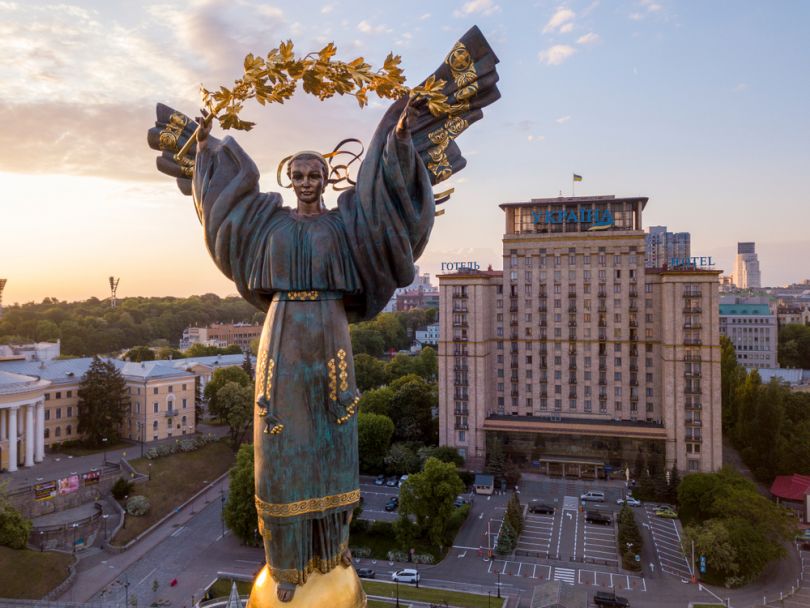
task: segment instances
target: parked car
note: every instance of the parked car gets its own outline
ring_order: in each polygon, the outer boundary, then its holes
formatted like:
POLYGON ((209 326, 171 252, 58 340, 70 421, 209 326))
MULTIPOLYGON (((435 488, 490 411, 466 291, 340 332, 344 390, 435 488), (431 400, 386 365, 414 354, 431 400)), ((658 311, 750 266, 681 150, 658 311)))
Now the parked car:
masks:
POLYGON ((580 500, 583 501, 601 502, 605 502, 605 496, 604 492, 600 491, 589 491, 581 495, 580 500))
POLYGON ((626 598, 618 596, 614 592, 604 591, 597 591, 594 597, 594 603, 600 607, 612 607, 625 608, 630 606, 629 602, 626 598))
POLYGON ((554 514, 555 510, 553 506, 546 504, 535 499, 534 499, 529 503, 528 510, 530 513, 549 514, 554 514))
POLYGON ((398 483, 398 487, 402 487, 403 484, 408 480, 409 476, 410 475, 405 474, 400 477, 398 483))
POLYGON ((654 511, 654 514, 659 517, 673 519, 678 519, 678 514, 673 508, 669 507, 660 507, 654 511))
POLYGON ((374 486, 375 485, 381 486, 385 484, 385 476, 383 475, 379 475, 375 478, 374 482, 374 486))
POLYGON ((394 476, 395 477, 390 477, 385 481, 385 485, 388 487, 397 487, 398 483, 398 477, 394 476))
POLYGON ((392 574, 392 581, 395 581, 403 583, 415 583, 420 580, 420 576, 417 570, 413 569, 403 569, 392 574))
POLYGON ((620 498, 617 499, 616 504, 621 505, 626 504, 631 507, 638 507, 642 505, 641 501, 633 497, 628 495, 626 499, 620 498))
POLYGON ((374 570, 370 568, 358 568, 357 571, 358 576, 362 578, 375 578, 376 574, 374 570))
POLYGON ((399 500, 398 497, 391 497, 384 507, 384 511, 391 512, 397 510, 399 500))
POLYGON ((802 531, 795 536, 795 540, 798 541, 806 541, 810 542, 810 528, 809 528, 802 531))
POLYGON ((590 510, 586 512, 585 521, 594 524, 604 525, 608 525, 612 523, 612 520, 610 516, 604 513, 597 511, 590 511, 590 510))
POLYGON ((454 507, 459 508, 464 505, 468 504, 468 500, 463 497, 464 496, 458 495, 454 502, 454 507))

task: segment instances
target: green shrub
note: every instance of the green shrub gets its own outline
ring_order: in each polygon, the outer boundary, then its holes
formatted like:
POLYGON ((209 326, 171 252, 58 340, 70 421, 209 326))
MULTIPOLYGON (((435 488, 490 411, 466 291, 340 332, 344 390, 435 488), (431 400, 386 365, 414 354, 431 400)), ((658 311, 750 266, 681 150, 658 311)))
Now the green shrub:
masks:
POLYGON ((126 506, 127 513, 134 516, 142 516, 147 514, 151 506, 147 497, 139 495, 130 497, 127 501, 126 506))
POLYGON ((129 494, 133 486, 132 483, 123 478, 119 478, 115 483, 112 488, 112 494, 115 499, 119 500, 123 500, 125 496, 129 494))

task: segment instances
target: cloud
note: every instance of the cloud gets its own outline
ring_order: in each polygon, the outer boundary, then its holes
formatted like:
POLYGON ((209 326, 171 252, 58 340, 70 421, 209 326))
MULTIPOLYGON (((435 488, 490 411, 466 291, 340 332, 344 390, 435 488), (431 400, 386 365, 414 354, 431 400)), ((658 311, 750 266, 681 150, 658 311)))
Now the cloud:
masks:
POLYGON ((660 12, 664 7, 653 0, 640 0, 640 5, 646 8, 650 12, 660 12))
POLYGON ((384 33, 389 33, 393 31, 383 24, 374 25, 366 20, 363 20, 357 24, 357 29, 364 33, 371 33, 375 34, 384 33))
POLYGON ((464 4, 461 8, 454 11, 454 17, 463 17, 473 15, 478 15, 489 16, 498 12, 501 10, 499 5, 494 3, 492 0, 470 0, 464 4))
POLYGON ((431 17, 431 13, 423 13, 419 18, 419 20, 423 21, 427 20, 431 17))
POLYGON ((641 13, 635 12, 628 15, 628 18, 634 21, 639 21, 643 19, 643 15, 641 13))
POLYGON ((334 9, 335 8, 334 4, 326 4, 321 8, 320 12, 325 15, 331 13, 334 9))
POLYGON ((573 22, 568 22, 561 26, 559 30, 560 33, 567 33, 571 32, 574 28, 574 26, 573 22))
POLYGON ((576 51, 573 47, 566 45, 555 45, 537 54, 540 62, 549 65, 559 65, 561 64, 576 51))
MULTIPOLYGON (((574 19, 575 15, 574 11, 564 7, 559 7, 552 16, 546 25, 543 29, 543 33, 553 32, 557 30, 563 31, 561 28, 565 26, 566 23, 571 21, 574 19)), ((570 28, 565 31, 569 31, 573 25, 569 23, 570 28)))
POLYGON ((739 83, 734 87, 733 92, 737 93, 746 91, 749 87, 750 86, 746 83, 739 83))
POLYGON ((542 135, 534 135, 530 134, 526 137, 529 142, 539 142, 544 140, 546 138, 542 135))
POLYGON ((588 45, 597 43, 600 39, 600 35, 590 32, 578 38, 577 43, 581 45, 588 45))
POLYGON ((567 122, 571 119, 571 115, 565 115, 554 120, 559 124, 563 124, 567 122))

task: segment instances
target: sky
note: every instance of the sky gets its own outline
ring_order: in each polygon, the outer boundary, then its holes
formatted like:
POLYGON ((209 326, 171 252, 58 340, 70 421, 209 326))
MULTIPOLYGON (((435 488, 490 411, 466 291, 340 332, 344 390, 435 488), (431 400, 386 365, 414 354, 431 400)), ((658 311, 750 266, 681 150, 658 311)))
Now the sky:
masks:
MULTIPOLYGON (((155 153, 145 143, 158 101, 195 116, 200 105, 199 86, 216 87, 240 76, 246 53, 263 54, 288 38, 302 51, 314 51, 333 40, 341 60, 362 56, 376 68, 390 51, 400 55, 409 84, 416 84, 438 67, 456 40, 472 25, 479 25, 499 58, 501 99, 457 140, 469 165, 443 185, 456 188, 419 263, 422 272, 438 273, 442 261, 474 261, 500 269, 503 216, 498 204, 570 193, 572 172, 584 176, 576 195, 648 196, 644 223, 692 233, 692 254, 713 256, 718 268, 731 272, 737 241, 756 241, 764 284, 779 285, 810 278, 810 46, 807 42, 810 2, 628 0, 540 1, 457 0, 392 2, 215 0, 140 2, 113 0, 56 3, 0 0, 0 278, 9 279, 2 298, 5 304, 53 297, 70 301, 109 295, 108 276, 120 277, 119 297, 236 293, 209 259, 192 203, 154 165, 155 153)), ((289 103, 267 107, 247 106, 244 117, 259 123, 251 133, 233 133, 263 171, 262 190, 274 190, 277 161, 298 149, 328 150, 346 136, 368 141, 388 102, 374 100, 362 111, 350 97, 320 102, 300 91, 289 103)))

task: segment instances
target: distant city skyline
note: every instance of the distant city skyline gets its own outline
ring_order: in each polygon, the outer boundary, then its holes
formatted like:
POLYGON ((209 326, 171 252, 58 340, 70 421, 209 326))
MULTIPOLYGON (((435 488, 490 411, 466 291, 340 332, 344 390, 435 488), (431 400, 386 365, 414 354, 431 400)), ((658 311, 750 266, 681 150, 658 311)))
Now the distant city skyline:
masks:
MULTIPOLYGON (((243 55, 264 52, 290 37, 303 52, 335 41, 340 59, 358 56, 377 66, 389 51, 401 54, 411 84, 436 68, 460 34, 477 23, 500 58, 502 100, 487 110, 487 120, 458 139, 469 166, 443 186, 456 189, 419 264, 424 272, 439 273, 442 262, 472 258, 501 269, 502 216, 499 203, 570 194, 573 173, 583 176, 576 195, 649 196, 643 223, 691 233, 693 255, 711 255, 720 269, 732 274, 737 241, 756 241, 764 286, 786 284, 810 277, 798 261, 810 259, 810 185, 804 177, 810 162, 810 120, 805 107, 810 81, 796 76, 806 71, 810 54, 803 25, 810 21, 810 4, 696 3, 642 0, 511 3, 482 0, 375 5, 363 2, 168 1, 159 5, 92 0, 52 5, 42 0, 0 4, 0 53, 16 59, 0 65, 0 98, 6 119, 0 135, 0 186, 3 190, 0 277, 7 279, 4 306, 51 297, 67 300, 108 297, 108 276, 122 277, 118 297, 237 292, 207 257, 192 202, 154 169, 154 155, 145 142, 158 100, 194 115, 199 107, 199 83, 214 87, 240 75, 243 55)), ((246 108, 247 118, 259 122, 254 131, 235 135, 263 171, 262 189, 273 190, 277 160, 298 149, 328 149, 345 136, 367 141, 387 104, 375 100, 363 111, 349 98, 321 103, 299 91, 290 103, 270 109, 246 108)))

